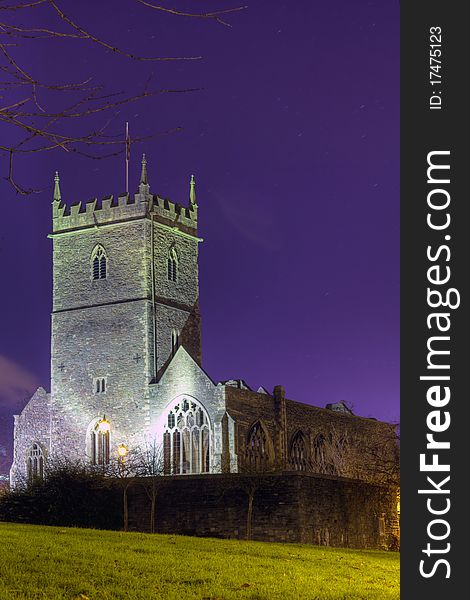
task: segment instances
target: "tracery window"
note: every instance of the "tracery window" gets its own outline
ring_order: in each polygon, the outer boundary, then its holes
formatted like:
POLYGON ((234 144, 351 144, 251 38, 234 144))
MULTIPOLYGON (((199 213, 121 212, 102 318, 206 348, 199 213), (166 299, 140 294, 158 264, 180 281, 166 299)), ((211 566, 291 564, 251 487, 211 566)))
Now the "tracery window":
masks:
POLYGON ((163 440, 164 458, 164 474, 171 474, 208 473, 210 469, 210 425, 208 416, 204 408, 197 402, 190 398, 184 398, 170 409, 165 417, 163 440))
POLYGON ((314 457, 315 471, 326 474, 337 474, 337 467, 339 456, 338 449, 333 440, 333 436, 330 434, 328 439, 321 433, 315 438, 314 445, 314 457))
POLYGON ((251 470, 258 471, 268 469, 271 463, 273 457, 272 446, 269 436, 262 424, 258 420, 252 427, 249 432, 247 441, 246 456, 247 467, 251 470))
POLYGON ((178 256, 175 247, 172 247, 169 252, 168 257, 168 269, 167 273, 169 281, 176 282, 178 273, 178 256))
POLYGON ((34 480, 43 479, 44 477, 44 456, 41 447, 37 443, 33 443, 33 444, 30 450, 27 462, 27 468, 28 480, 31 484, 34 480))
POLYGON ((107 257, 104 249, 102 245, 97 245, 94 249, 91 257, 92 277, 93 280, 104 279, 107 277, 107 257))
POLYGON ((290 448, 289 457, 290 464, 293 469, 299 471, 306 471, 308 463, 307 456, 307 447, 303 433, 299 430, 292 439, 290 448))
POLYGON ((104 418, 95 423, 90 429, 89 434, 89 451, 91 465, 107 465, 110 461, 110 423, 104 418))

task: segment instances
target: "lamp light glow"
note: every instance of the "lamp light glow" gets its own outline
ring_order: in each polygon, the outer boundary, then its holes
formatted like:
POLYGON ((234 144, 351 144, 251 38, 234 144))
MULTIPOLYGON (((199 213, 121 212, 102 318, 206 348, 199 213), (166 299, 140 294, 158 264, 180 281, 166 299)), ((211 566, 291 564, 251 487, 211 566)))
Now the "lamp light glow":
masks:
POLYGON ((99 421, 98 426, 98 431, 103 434, 107 434, 110 430, 110 424, 107 420, 105 416, 103 416, 103 418, 99 421))
POLYGON ((124 458, 128 453, 128 449, 126 445, 123 443, 121 443, 118 447, 117 451, 118 455, 120 458, 124 458))

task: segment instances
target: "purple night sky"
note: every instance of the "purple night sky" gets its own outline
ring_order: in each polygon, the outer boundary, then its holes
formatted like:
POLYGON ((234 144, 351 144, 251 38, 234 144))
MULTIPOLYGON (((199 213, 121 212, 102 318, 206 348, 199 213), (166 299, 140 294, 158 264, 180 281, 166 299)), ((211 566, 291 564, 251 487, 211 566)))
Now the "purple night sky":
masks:
MULTIPOLYGON (((35 40, 10 51, 32 74, 52 82, 80 81, 92 76, 109 90, 137 94, 151 75, 150 88, 202 88, 198 91, 154 96, 95 119, 81 128, 100 127, 112 116, 108 133, 123 133, 126 120, 132 136, 145 135, 181 126, 182 132, 162 135, 131 147, 130 192, 137 188, 142 151, 147 155, 151 192, 187 204, 190 173, 196 175, 200 228, 200 299, 203 328, 203 366, 215 381, 241 377, 253 388, 285 385, 287 397, 319 406, 342 400, 352 403, 355 414, 396 421, 399 417, 399 3, 394 0, 359 0, 315 1, 251 0, 246 10, 226 16, 232 28, 207 20, 162 14, 132 0, 58 3, 74 20, 109 42, 142 56, 202 56, 203 60, 156 62, 133 61, 84 40, 35 40)), ((0 153, 2 211, 0 246, 2 273, 0 359, 0 453, 6 448, 0 471, 9 468, 13 413, 22 409, 27 395, 40 385, 49 390, 50 365, 51 257, 51 204, 54 170, 60 171, 63 201, 70 203, 124 191, 124 155, 97 161, 60 150, 19 158, 15 174, 23 185, 44 189, 41 193, 19 196, 2 177, 8 173, 5 155, 0 153)), ((46 4, 10 17, 10 22, 67 30, 46 4)), ((199 11, 241 6, 233 1, 167 2, 166 6, 199 11)), ((2 123, 2 141, 19 135, 2 123)))

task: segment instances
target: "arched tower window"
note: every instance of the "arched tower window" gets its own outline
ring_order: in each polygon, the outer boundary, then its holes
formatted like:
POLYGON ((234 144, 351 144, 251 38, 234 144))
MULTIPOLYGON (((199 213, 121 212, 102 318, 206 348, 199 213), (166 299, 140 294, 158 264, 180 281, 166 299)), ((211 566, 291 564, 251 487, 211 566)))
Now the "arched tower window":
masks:
POLYGON ((35 480, 42 479, 44 478, 44 456, 41 448, 38 443, 33 443, 28 455, 27 464, 28 481, 31 483, 35 480))
POLYGON ((104 417, 97 421, 95 420, 89 428, 88 439, 88 454, 92 465, 107 465, 110 461, 110 434, 111 428, 108 420, 104 417))
POLYGON ((94 249, 92 253, 91 260, 92 278, 93 280, 104 279, 107 277, 107 257, 104 248, 99 243, 94 249))
POLYGON ((168 257, 168 270, 167 272, 169 281, 176 282, 178 274, 178 256, 175 247, 172 247, 169 252, 168 257))
POLYGON ((291 443, 289 455, 289 461, 292 468, 297 471, 306 471, 308 463, 307 454, 307 447, 303 433, 299 430, 293 437, 291 443))
POLYGON ((170 474, 208 473, 210 469, 210 422, 207 413, 202 405, 191 398, 184 398, 168 409, 164 418, 163 448, 164 452, 164 474, 170 474))
POLYGON ((267 432, 259 420, 251 428, 248 434, 246 452, 246 462, 249 470, 258 471, 267 470, 271 465, 273 457, 272 443, 267 432))

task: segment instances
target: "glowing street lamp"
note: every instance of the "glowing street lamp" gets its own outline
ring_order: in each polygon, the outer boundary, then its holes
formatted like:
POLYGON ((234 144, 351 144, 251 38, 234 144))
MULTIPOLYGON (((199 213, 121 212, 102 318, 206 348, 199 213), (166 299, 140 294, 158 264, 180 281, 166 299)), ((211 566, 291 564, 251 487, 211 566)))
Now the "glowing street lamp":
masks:
POLYGON ((118 447, 117 451, 119 459, 123 460, 128 453, 128 449, 126 445, 123 443, 121 443, 118 447))

